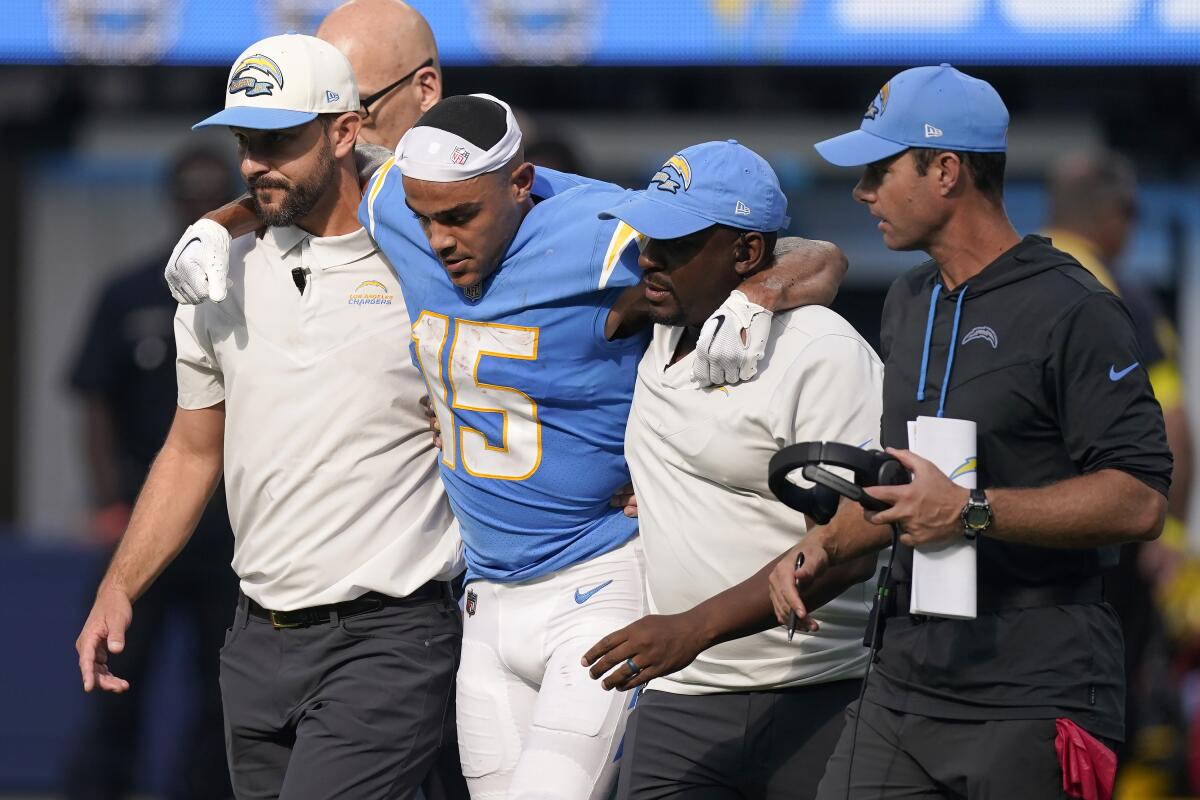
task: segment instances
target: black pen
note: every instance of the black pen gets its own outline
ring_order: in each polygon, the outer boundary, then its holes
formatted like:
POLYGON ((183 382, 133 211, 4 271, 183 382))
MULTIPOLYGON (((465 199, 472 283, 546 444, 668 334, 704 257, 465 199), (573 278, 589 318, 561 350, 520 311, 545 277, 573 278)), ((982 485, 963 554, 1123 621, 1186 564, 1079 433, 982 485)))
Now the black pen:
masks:
MULTIPOLYGON (((788 641, 792 642, 797 626, 797 615, 795 609, 792 609, 789 616, 788 631, 788 641)), ((794 568, 794 571, 800 569, 803 565, 805 561, 804 553, 800 552, 797 556, 794 568)), ((796 588, 799 593, 799 582, 796 580, 796 588)))

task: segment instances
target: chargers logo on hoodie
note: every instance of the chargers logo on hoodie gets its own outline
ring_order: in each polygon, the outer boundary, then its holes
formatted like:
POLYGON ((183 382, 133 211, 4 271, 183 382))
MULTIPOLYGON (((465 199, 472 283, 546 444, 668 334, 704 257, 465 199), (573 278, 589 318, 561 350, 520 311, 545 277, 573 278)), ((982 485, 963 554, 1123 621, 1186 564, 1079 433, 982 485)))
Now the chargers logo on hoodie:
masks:
POLYGON ((692 171, 690 164, 683 156, 675 154, 662 165, 661 169, 652 176, 651 181, 659 190, 675 194, 682 188, 686 192, 690 186, 692 171))
POLYGON ((272 95, 275 88, 283 89, 283 78, 281 69, 272 59, 260 54, 254 54, 242 60, 234 70, 228 86, 229 95, 244 91, 247 97, 263 95, 272 95), (257 71, 274 80, 274 85, 268 81, 262 80, 247 72, 257 71))

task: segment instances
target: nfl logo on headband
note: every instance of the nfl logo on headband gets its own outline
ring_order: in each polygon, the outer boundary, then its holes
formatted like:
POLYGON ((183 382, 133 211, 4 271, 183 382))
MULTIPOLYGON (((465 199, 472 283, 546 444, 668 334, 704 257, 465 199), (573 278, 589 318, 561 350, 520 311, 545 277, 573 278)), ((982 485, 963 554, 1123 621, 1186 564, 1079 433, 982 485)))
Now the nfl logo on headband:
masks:
POLYGON ((396 150, 396 164, 405 178, 435 182, 457 182, 501 169, 521 151, 522 134, 511 108, 501 100, 486 94, 447 97, 427 111, 403 137, 396 150))

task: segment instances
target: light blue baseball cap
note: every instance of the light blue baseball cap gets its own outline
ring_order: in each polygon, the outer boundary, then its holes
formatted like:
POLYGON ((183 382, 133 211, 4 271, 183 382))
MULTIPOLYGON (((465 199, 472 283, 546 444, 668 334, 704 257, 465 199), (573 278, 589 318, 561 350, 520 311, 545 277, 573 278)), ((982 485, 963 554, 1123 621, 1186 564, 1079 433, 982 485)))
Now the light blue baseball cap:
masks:
POLYGON ((991 85, 943 63, 939 66, 916 67, 899 73, 885 84, 866 110, 859 129, 818 143, 814 147, 824 159, 837 166, 860 166, 893 156, 909 148, 935 148, 941 150, 981 152, 1005 152, 1009 113, 1001 98, 991 85))
POLYGON ((790 220, 786 214, 787 200, 771 167, 762 157, 734 140, 709 142, 692 146, 672 155, 652 177, 648 186, 620 205, 599 214, 601 219, 618 218, 640 233, 652 239, 672 239, 691 234, 716 224, 722 224, 744 230, 775 232, 787 227, 790 220))

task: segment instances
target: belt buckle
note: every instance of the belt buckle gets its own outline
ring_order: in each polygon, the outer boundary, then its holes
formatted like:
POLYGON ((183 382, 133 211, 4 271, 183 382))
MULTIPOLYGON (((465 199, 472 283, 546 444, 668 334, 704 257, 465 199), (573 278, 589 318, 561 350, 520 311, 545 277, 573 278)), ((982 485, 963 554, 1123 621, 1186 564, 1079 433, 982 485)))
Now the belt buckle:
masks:
POLYGON ((277 612, 273 610, 269 610, 269 618, 272 625, 275 629, 284 629, 301 627, 301 623, 288 623, 280 622, 277 618, 277 612))

